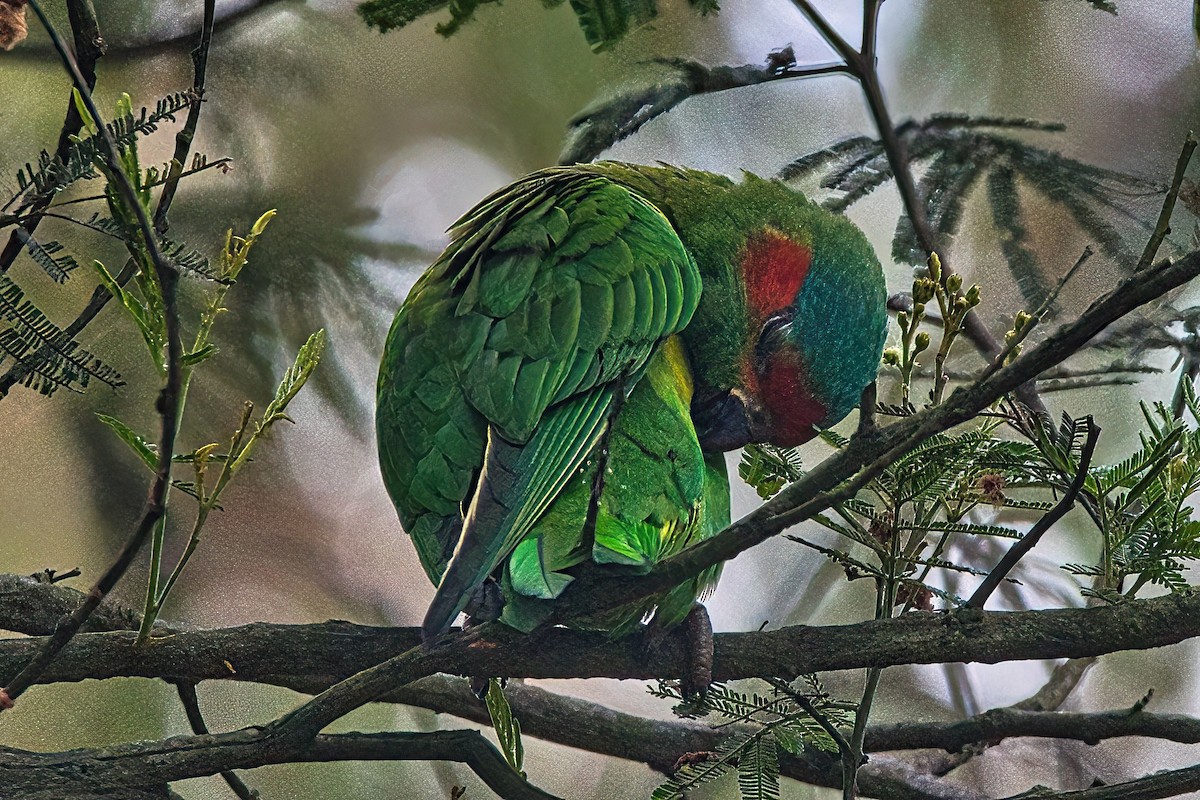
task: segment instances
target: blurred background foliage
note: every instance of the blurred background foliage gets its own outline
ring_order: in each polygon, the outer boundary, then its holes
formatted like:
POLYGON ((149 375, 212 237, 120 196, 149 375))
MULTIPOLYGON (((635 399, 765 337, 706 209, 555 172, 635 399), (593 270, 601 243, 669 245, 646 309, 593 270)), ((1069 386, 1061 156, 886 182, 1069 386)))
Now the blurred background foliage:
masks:
MULTIPOLYGON (((660 0, 657 18, 596 54, 568 3, 548 9, 535 0, 482 5, 450 39, 434 34, 444 10, 380 36, 344 0, 228 0, 215 37, 197 146, 211 157, 232 157, 232 173, 208 172, 184 183, 172 213, 173 235, 215 254, 228 227, 244 230, 268 207, 280 211, 228 304, 232 312, 216 333, 226 364, 194 389, 195 427, 184 429, 179 449, 190 449, 235 424, 243 398, 266 399, 300 343, 318 326, 330 333, 326 360, 291 412, 301 428, 259 450, 257 467, 231 490, 163 615, 200 626, 345 618, 368 623, 417 624, 432 593, 381 486, 371 439, 375 369, 387 324, 411 283, 443 245, 445 227, 483 195, 523 173, 558 161, 572 119, 587 106, 671 78, 657 57, 692 59, 708 65, 762 64, 769 52, 791 44, 800 63, 830 61, 831 53, 788 0, 727 1, 719 14, 699 15, 688 0, 660 0)), ((1073 0, 888 0, 881 17, 879 65, 892 116, 922 120, 939 113, 1026 118, 1065 124, 1065 131, 1022 132, 1023 140, 1089 163, 1163 183, 1169 179, 1184 131, 1200 126, 1200 68, 1191 0, 1124 0, 1114 16, 1073 0)), ((128 386, 45 398, 19 388, 0 403, 6 423, 0 445, 0 570, 23 573, 80 566, 87 581, 103 568, 136 519, 146 489, 141 468, 93 415, 100 410, 149 430, 157 384, 125 319, 109 309, 83 335, 84 344, 122 372, 128 386)), ((774 176, 793 160, 848 137, 874 134, 857 85, 841 76, 772 83, 691 98, 604 153, 605 157, 774 176)), ((779 538, 731 562, 709 607, 717 630, 854 621, 870 615, 871 591, 800 547, 779 538)), ((170 689, 145 680, 35 689, 0 729, 4 744, 46 750, 182 732, 186 724, 170 689)), ((109 109, 123 90, 143 105, 191 85, 188 36, 199 24, 200 4, 186 0, 105 0, 97 10, 110 53, 99 64, 98 101, 109 109)), ((1039 783, 1074 788, 1191 762, 1185 746, 1120 741, 1094 746, 1009 741, 955 771, 955 778, 999 796, 1039 783)), ((893 668, 886 672, 874 719, 949 718, 1022 699, 1042 685, 1051 664, 893 668)), ((44 37, 38 32, 0 62, 0 176, 9 176, 58 136, 69 84, 44 37)), ((343 764, 270 767, 248 775, 266 798, 449 797, 452 784, 479 798, 487 792, 467 771, 441 764, 343 764)), ((1197 713, 1197 646, 1105 656, 1066 707, 1091 710, 1131 704, 1153 686, 1157 708, 1197 713)), ((642 798, 661 781, 648 768, 530 741, 524 769, 545 789, 571 798, 642 798)), ((948 261, 984 290, 983 318, 999 333, 1027 299, 1009 276, 983 188, 968 198, 948 261)), ((1096 559, 1096 538, 1084 524, 1043 543, 1018 573, 1025 584, 1002 595, 1008 607, 1081 603, 1077 583, 1057 565, 1096 559)), ((1096 415, 1105 430, 1098 459, 1117 455, 1136 435, 1138 398, 1169 399, 1174 379, 1164 373, 1135 385, 1057 393, 1050 404, 1096 415)), ((1028 196, 1027 242, 1052 284, 1091 241, 1060 203, 1028 196)), ((296 702, 287 692, 251 686, 200 686, 200 697, 214 731, 264 721, 296 702)), ((849 209, 884 258, 893 292, 908 288, 911 267, 888 262, 900 201, 889 184, 849 209)), ((68 322, 92 291, 85 278, 58 289, 23 255, 12 274, 54 320, 68 322)), ((631 682, 548 682, 553 688, 651 716, 670 716, 669 705, 631 682)), ((338 729, 432 729, 440 724, 431 712, 371 706, 342 721, 338 729)), ((1100 254, 1063 294, 1068 312, 1106 288, 1117 272, 1100 254)), ((853 41, 858 35, 859 3, 816 3, 853 41)), ((220 781, 200 778, 178 787, 188 799, 227 797, 220 781)), ((169 158, 171 129, 142 146, 146 164, 169 158)), ((122 599, 136 604, 145 571, 137 567, 121 586, 122 599)), ((856 693, 861 675, 832 675, 826 681, 834 693, 856 693)), ((735 515, 758 503, 752 489, 735 488, 735 515)), ((82 255, 106 259, 107 242, 90 240, 82 255)), ((784 797, 823 797, 820 791, 788 784, 784 797)), ((1159 200, 1150 196, 1134 212, 1152 222, 1159 200)), ((717 783, 698 797, 730 797, 734 785, 717 783)), ((182 520, 168 538, 168 553, 187 539, 182 520)), ((808 464, 828 452, 815 442, 803 453, 808 464)), ((982 551, 955 557, 995 560, 984 541, 982 551)), ((69 235, 50 220, 44 236, 69 235)))

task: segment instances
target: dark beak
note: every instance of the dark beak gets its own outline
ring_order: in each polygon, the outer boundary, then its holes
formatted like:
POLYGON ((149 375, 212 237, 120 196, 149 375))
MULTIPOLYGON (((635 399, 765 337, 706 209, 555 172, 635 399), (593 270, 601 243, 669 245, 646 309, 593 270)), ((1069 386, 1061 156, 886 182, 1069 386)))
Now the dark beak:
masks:
POLYGON ((762 413, 756 408, 748 407, 742 395, 735 390, 703 397, 694 397, 691 407, 691 414, 701 448, 706 452, 723 452, 735 450, 760 439, 755 433, 762 433, 762 413))

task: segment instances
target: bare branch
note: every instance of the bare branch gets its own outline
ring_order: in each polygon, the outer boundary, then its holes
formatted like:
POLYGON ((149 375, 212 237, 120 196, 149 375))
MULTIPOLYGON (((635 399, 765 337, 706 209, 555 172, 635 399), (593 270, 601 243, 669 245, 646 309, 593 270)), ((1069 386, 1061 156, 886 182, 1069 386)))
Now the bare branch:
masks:
POLYGON ((1160 772, 1132 781, 1091 788, 1083 790, 1060 792, 1040 787, 1004 800, 1153 800, 1175 797, 1200 789, 1200 765, 1182 769, 1160 772))
POLYGON ((1153 261, 1162 242, 1170 231, 1170 222, 1174 207, 1179 194, 1186 170, 1197 144, 1194 134, 1190 130, 1185 139, 1176 167, 1171 185, 1164 200, 1163 206, 1153 232, 1134 271, 1140 271, 1150 266, 1153 261))
POLYGON ((176 737, 157 742, 128 744, 59 753, 35 753, 8 749, 0 753, 0 778, 6 791, 28 800, 61 800, 65 790, 84 785, 98 796, 112 796, 112 791, 160 785, 165 781, 214 774, 219 770, 285 763, 347 761, 408 760, 461 762, 470 768, 500 797, 513 800, 555 800, 553 796, 533 786, 512 770, 499 752, 476 730, 463 730, 416 733, 345 734, 320 736, 286 746, 256 730, 247 729, 228 734, 176 737))
POLYGON ((1106 739, 1130 736, 1142 736, 1190 744, 1200 743, 1200 719, 1182 715, 1123 710, 1097 713, 1073 713, 1024 711, 1014 708, 997 708, 961 721, 932 723, 906 722, 874 726, 868 729, 866 747, 871 752, 933 748, 954 752, 979 741, 995 744, 1004 739, 1015 737, 1032 737, 1077 740, 1092 745, 1106 739))
MULTIPOLYGON (((816 672, 922 663, 972 662, 997 663, 1013 660, 1071 658, 1164 646, 1200 636, 1200 591, 1088 608, 1011 612, 987 612, 970 609, 947 613, 910 613, 893 619, 834 626, 793 626, 765 631, 714 635, 714 680, 791 676, 816 672)), ((40 679, 41 684, 127 676, 174 678, 194 682, 211 679, 262 682, 313 693, 416 646, 420 640, 419 629, 371 627, 337 621, 306 625, 253 624, 226 629, 181 631, 152 639, 145 649, 133 650, 131 631, 79 634, 40 679)), ((434 648, 410 672, 429 668, 462 675, 544 678, 595 677, 647 679, 682 676, 688 665, 686 636, 680 630, 667 635, 655 652, 645 652, 635 636, 613 640, 604 633, 555 628, 528 637, 500 625, 474 627, 455 648, 434 648)), ((0 639, 0 673, 20 664, 41 646, 41 639, 0 639)), ((7 603, 0 605, 0 627, 12 627, 7 603)), ((42 624, 53 625, 54 614, 43 614, 42 624)))
POLYGON ((673 70, 672 77, 640 89, 624 93, 581 112, 570 123, 569 139, 558 162, 566 165, 591 161, 613 145, 636 132, 652 120, 670 111, 691 97, 775 81, 842 73, 846 73, 846 66, 838 62, 798 66, 790 46, 771 53, 762 65, 722 66, 710 67, 695 61, 676 58, 660 58, 652 62, 673 70))

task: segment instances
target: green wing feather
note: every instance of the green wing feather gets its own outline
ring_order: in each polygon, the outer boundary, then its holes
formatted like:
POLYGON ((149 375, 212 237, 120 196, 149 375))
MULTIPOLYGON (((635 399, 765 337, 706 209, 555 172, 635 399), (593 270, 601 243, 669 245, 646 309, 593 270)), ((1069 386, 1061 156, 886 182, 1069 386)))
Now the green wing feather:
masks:
MULTIPOLYGON (((550 602, 571 580, 564 571, 587 559, 643 570, 724 528, 730 520, 729 487, 723 454, 704 455, 700 449, 689 411, 692 389, 691 375, 683 349, 676 338, 659 349, 611 425, 606 473, 602 482, 592 542, 585 541, 583 532, 595 484, 596 459, 589 460, 520 543, 508 561, 504 577, 505 606, 502 619, 513 627, 527 631, 542 623, 552 609, 550 602)), ((662 595, 577 623, 621 634, 653 611, 658 623, 668 626, 678 623, 718 577, 718 566, 662 595)))
POLYGON ((500 565, 535 524, 590 453, 608 421, 615 393, 631 390, 659 344, 688 323, 699 300, 700 280, 694 264, 663 214, 629 189, 586 171, 558 168, 536 173, 486 199, 452 228, 453 242, 413 289, 389 332, 378 384, 377 431, 383 477, 427 572, 440 586, 424 627, 433 636, 445 630, 479 584, 500 565))

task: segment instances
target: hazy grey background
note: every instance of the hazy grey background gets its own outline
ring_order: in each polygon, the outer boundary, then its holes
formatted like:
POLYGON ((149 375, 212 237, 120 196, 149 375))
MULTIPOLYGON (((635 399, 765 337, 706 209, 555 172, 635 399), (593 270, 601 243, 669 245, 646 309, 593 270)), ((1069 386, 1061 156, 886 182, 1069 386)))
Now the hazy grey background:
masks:
MULTIPOLYGON (((680 0, 664 0, 660 18, 605 55, 591 54, 567 5, 548 12, 535 0, 483 7, 477 20, 448 41, 432 33, 438 14, 385 37, 365 29, 347 2, 276 2, 218 30, 197 146, 236 163, 230 176, 208 173, 186 183, 175 205, 174 231, 193 245, 213 251, 227 226, 242 231, 266 208, 279 208, 217 333, 223 355, 196 378, 182 445, 225 439, 244 397, 263 402, 302 338, 319 325, 329 328, 330 356, 292 410, 298 426, 278 435, 230 492, 166 612, 168 618, 212 627, 261 620, 296 623, 336 617, 371 623, 415 624, 432 594, 377 477, 371 419, 375 369, 387 324, 412 282, 445 242, 444 228, 481 196, 520 175, 556 161, 568 120, 589 102, 657 74, 643 60, 655 55, 692 57, 711 64, 761 62, 769 51, 790 43, 803 63, 832 57, 788 0, 728 0, 720 16, 700 19, 680 0)), ((1030 117, 1065 122, 1068 132, 1035 139, 1095 163, 1165 180, 1185 131, 1200 122, 1200 76, 1190 0, 1119 0, 1120 18, 1098 13, 1081 0, 888 0, 881 18, 880 68, 896 120, 943 111, 1030 117)), ((126 375, 128 388, 45 399, 21 390, 0 404, 6 423, 0 446, 0 569, 21 572, 80 566, 89 580, 106 564, 139 513, 147 476, 95 420, 93 411, 113 413, 147 432, 153 428, 153 378, 128 322, 109 310, 84 339, 126 375)), ((855 83, 841 77, 765 85, 691 100, 607 153, 613 158, 770 175, 797 156, 849 135, 872 132, 855 83)), ((808 551, 780 540, 731 562, 708 608, 719 631, 800 622, 850 622, 871 615, 866 581, 850 585, 808 551)), ((173 692, 151 681, 127 680, 37 689, 0 721, 0 744, 48 750, 185 731, 173 692)), ((1198 761, 1196 748, 1121 740, 1096 747, 1004 744, 955 774, 999 797, 1039 782, 1071 789, 1198 761)), ((944 718, 1018 700, 1038 689, 1051 665, 1034 663, 986 667, 887 670, 875 719, 944 718)), ((267 768, 248 776, 267 799, 448 797, 454 783, 469 785, 469 799, 488 792, 465 768, 371 763, 267 768)), ((57 136, 69 83, 37 35, 26 46, 0 57, 0 176, 8 176, 57 136)), ((1191 645, 1103 658, 1068 705, 1081 710, 1128 706, 1153 686, 1157 709, 1195 713, 1197 646, 1191 645)), ((660 779, 644 767, 529 740, 526 770, 550 792, 573 798, 645 798, 660 779)), ((191 85, 186 47, 115 47, 99 68, 101 108, 127 90, 139 104, 191 85)), ((1017 306, 981 203, 948 254, 969 279, 983 282, 987 318, 999 328, 1017 306)), ((1096 538, 1083 526, 1045 542, 1023 570, 1029 605, 1080 603, 1077 587, 1057 564, 1096 557, 1096 538)), ((103 30, 113 44, 171 36, 196 24, 200 2, 98 2, 103 30)), ((1130 410, 1137 397, 1169 397, 1168 376, 1131 388, 1057 395, 1053 404, 1099 416, 1109 455, 1137 429, 1130 410)), ((296 704, 297 695, 253 686, 202 686, 199 693, 214 730, 262 722, 296 704)), ((1086 243, 1053 206, 1039 209, 1032 236, 1046 262, 1065 270, 1086 243)), ((645 695, 639 682, 589 681, 546 685, 647 715, 669 716, 668 706, 645 695)), ((85 275, 59 292, 26 261, 13 274, 59 321, 68 320, 92 290, 85 275)), ((369 708, 347 718, 337 728, 427 729, 464 723, 409 709, 369 708)), ((899 202, 890 186, 852 210, 886 260, 899 202)), ((1114 272, 1099 257, 1067 293, 1076 303, 1104 289, 1114 272)), ((860 3, 818 3, 855 40, 860 3)), ((179 786, 189 799, 229 797, 221 782, 202 778, 179 786)), ((104 242, 74 238, 76 255, 118 260, 104 242)), ((169 159, 170 131, 143 149, 145 163, 169 159)), ((120 589, 125 600, 136 603, 145 568, 137 568, 120 589)), ((838 675, 828 685, 856 697, 860 675, 838 675)), ((907 288, 909 269, 889 266, 891 290, 907 288)), ((736 511, 748 510, 757 498, 739 486, 736 511)), ((696 796, 735 797, 731 782, 696 796)), ((785 797, 828 796, 793 784, 785 797)), ((174 505, 188 523, 189 500, 174 505)))

